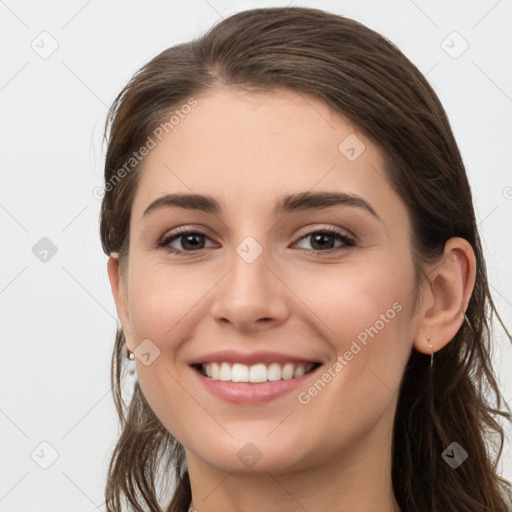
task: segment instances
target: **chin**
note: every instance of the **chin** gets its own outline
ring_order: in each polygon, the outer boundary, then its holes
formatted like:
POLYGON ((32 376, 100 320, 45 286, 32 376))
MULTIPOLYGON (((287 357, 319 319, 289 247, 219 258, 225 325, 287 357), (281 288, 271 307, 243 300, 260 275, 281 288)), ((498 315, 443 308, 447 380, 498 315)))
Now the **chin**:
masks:
POLYGON ((218 470, 229 473, 248 474, 255 476, 266 476, 270 473, 275 474, 293 472, 310 467, 317 456, 310 452, 303 443, 299 444, 285 434, 283 440, 278 436, 274 439, 259 439, 248 432, 248 436, 232 438, 226 435, 222 440, 210 439, 210 444, 201 446, 197 445, 187 452, 191 451, 200 459, 218 470))

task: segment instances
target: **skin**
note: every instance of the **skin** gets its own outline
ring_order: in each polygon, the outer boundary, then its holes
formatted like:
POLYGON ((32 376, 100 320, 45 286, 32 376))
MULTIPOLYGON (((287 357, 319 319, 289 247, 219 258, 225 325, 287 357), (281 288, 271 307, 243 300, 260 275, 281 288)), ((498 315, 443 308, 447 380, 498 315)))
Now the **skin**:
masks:
MULTIPOLYGON (((120 276, 118 254, 110 255, 108 272, 118 312, 131 352, 146 338, 157 346, 161 354, 148 366, 135 359, 139 383, 154 413, 186 449, 194 505, 198 512, 248 512, 257 509, 271 512, 312 511, 398 511, 391 484, 391 434, 400 381, 411 350, 430 354, 429 335, 435 352, 448 343, 460 328, 475 281, 475 258, 469 243, 456 237, 447 242, 443 259, 428 269, 429 282, 416 286, 409 236, 409 216, 402 200, 387 184, 381 151, 350 123, 319 100, 283 89, 270 93, 256 93, 221 87, 196 97, 198 104, 147 156, 132 207, 127 271, 120 276), (327 370, 367 326, 373 326, 397 302, 403 307, 308 404, 299 403, 296 391, 262 404, 231 404, 210 395, 188 364, 194 358, 215 350, 234 349, 244 352, 267 350, 287 353, 322 362, 327 370), (308 191, 340 191, 356 194, 372 205, 380 220, 360 207, 338 206, 273 216, 274 203, 283 195, 308 191), (143 217, 143 212, 155 199, 172 192, 206 194, 215 197, 225 208, 220 215, 172 207, 159 209, 143 217), (180 225, 204 232, 203 248, 194 252, 182 237, 171 242, 172 248, 190 252, 176 256, 155 245, 180 225), (341 247, 339 252, 325 256, 310 235, 330 226, 356 240, 356 246, 348 247, 334 237, 326 248, 341 247), (349 134, 355 134, 366 148, 355 161, 349 161, 337 148, 349 134), (252 236, 264 251, 250 264, 235 251, 246 236, 252 236), (255 445, 262 459, 247 468, 236 455, 249 441, 255 445)), ((307 391, 319 374, 298 390, 307 391)))

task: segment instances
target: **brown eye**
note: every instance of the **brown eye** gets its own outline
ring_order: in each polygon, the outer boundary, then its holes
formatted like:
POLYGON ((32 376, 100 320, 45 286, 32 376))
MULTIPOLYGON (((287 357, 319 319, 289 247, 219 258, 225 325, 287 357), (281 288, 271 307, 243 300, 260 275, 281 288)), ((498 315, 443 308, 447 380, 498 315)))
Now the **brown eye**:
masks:
POLYGON ((312 231, 301 237, 300 241, 307 240, 313 249, 304 248, 306 251, 321 254, 329 254, 345 250, 355 245, 355 241, 348 237, 344 234, 332 228, 327 228, 315 231, 312 231), (334 245, 337 239, 341 244, 336 247, 334 245))
POLYGON ((196 231, 188 230, 184 230, 165 237, 158 243, 158 247, 164 248, 171 253, 177 254, 198 251, 205 248, 205 240, 209 238, 203 233, 196 231))
MULTIPOLYGON (((301 247, 306 251, 311 253, 324 255, 344 251, 355 245, 355 241, 344 234, 332 228, 326 228, 319 230, 310 232, 302 236, 298 242, 309 241, 312 249, 301 247), (337 246, 335 246, 337 240, 341 243, 337 246)), ((205 243, 209 239, 206 234, 196 231, 183 229, 165 237, 156 245, 160 248, 163 248, 172 254, 180 255, 199 251, 206 248, 205 243)))

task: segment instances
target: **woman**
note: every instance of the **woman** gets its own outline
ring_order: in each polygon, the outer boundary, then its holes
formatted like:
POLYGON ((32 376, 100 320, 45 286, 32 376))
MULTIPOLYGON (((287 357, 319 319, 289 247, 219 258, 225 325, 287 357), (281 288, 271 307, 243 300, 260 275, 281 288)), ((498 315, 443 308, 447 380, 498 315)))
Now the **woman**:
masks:
POLYGON ((121 327, 117 334, 112 373, 122 431, 112 457, 106 492, 107 510, 228 511, 510 511, 510 489, 499 475, 486 441, 496 441, 500 453, 504 434, 495 414, 507 417, 489 358, 493 310, 467 176, 444 110, 431 87, 412 63, 386 39, 353 20, 308 8, 269 8, 242 12, 222 21, 200 39, 165 50, 140 70, 115 100, 106 123, 109 133, 100 232, 121 327), (136 364, 138 382, 128 408, 119 389, 126 364, 136 364))

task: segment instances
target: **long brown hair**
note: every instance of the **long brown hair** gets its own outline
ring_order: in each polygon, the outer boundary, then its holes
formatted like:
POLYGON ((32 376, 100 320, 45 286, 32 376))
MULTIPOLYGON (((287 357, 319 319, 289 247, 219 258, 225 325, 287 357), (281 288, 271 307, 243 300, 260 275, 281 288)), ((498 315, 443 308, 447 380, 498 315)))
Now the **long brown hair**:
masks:
MULTIPOLYGON (((466 313, 472 328, 465 322, 452 341, 436 354, 434 366, 431 370, 428 357, 413 349, 403 375, 394 424, 392 452, 392 484, 397 501, 402 511, 469 512, 483 511, 504 512, 510 509, 510 486, 495 472, 504 442, 504 432, 496 415, 511 419, 495 378, 490 358, 494 312, 507 332, 493 304, 467 176, 458 148, 442 105, 423 75, 389 40, 354 20, 311 8, 288 7, 255 9, 241 12, 221 21, 198 39, 166 49, 143 67, 117 96, 108 114, 105 135, 108 144, 105 166, 105 193, 101 210, 101 242, 106 255, 116 251, 125 265, 129 243, 130 212, 143 161, 127 168, 125 164, 171 114, 195 96, 220 85, 265 91, 284 88, 317 97, 350 120, 380 148, 386 160, 386 176, 407 207, 412 222, 411 241, 419 281, 424 266, 441 255, 447 239, 460 236, 469 242, 476 256, 477 269, 475 285, 466 313), (455 471, 441 457, 441 453, 455 440, 469 453, 469 458, 455 471)), ((119 329, 112 361, 112 382, 115 401, 121 423, 121 434, 111 459, 105 497, 108 512, 124 510, 186 512, 191 496, 184 449, 155 417, 137 383, 129 406, 124 403, 121 391, 126 359, 124 333, 119 329), (175 470, 174 494, 163 499, 166 483, 161 478, 175 470)))

